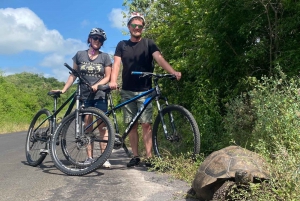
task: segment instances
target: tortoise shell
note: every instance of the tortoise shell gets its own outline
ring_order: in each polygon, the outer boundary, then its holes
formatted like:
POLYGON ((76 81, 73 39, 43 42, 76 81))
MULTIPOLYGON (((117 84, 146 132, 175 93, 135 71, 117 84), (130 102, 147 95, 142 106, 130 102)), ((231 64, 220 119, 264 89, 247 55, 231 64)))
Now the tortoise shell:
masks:
POLYGON ((192 186, 192 188, 195 192, 197 197, 203 200, 211 200, 215 191, 222 186, 225 181, 229 180, 234 181, 235 176, 235 172, 239 170, 244 170, 251 174, 254 180, 257 179, 269 179, 269 174, 266 161, 256 153, 253 152, 238 146, 230 146, 217 151, 211 153, 203 162, 200 166, 195 176, 192 186))

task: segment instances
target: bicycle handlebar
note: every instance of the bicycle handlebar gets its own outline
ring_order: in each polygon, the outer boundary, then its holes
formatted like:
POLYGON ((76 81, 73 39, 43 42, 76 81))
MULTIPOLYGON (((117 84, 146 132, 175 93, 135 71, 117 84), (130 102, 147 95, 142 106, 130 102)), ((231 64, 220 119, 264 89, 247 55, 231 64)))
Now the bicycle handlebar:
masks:
POLYGON ((79 76, 79 73, 74 69, 66 63, 64 63, 64 66, 68 68, 72 73, 73 74, 77 77, 79 76))
POLYGON ((131 74, 134 75, 141 75, 143 77, 149 76, 152 77, 152 76, 158 78, 168 77, 168 78, 172 79, 176 79, 176 76, 172 74, 159 74, 148 72, 142 72, 136 71, 132 71, 131 74))
MULTIPOLYGON (((143 77, 148 76, 152 77, 159 78, 167 77, 171 79, 176 79, 176 76, 172 74, 159 74, 148 72, 142 72, 136 71, 132 71, 131 74, 134 75, 141 75, 143 77)), ((109 92, 111 90, 109 85, 107 84, 103 84, 105 85, 98 85, 98 90, 104 91, 105 92, 109 92)))
POLYGON ((74 69, 66 63, 64 63, 64 66, 68 68, 74 76, 78 77, 81 81, 84 81, 82 82, 88 86, 91 91, 92 89, 92 88, 88 81, 83 77, 82 77, 78 71, 74 69))
POLYGON ((98 85, 98 90, 105 91, 111 88, 110 87, 108 84, 104 84, 106 85, 98 85))
MULTIPOLYGON (((141 75, 143 77, 149 76, 151 77, 160 78, 167 77, 171 79, 176 79, 176 76, 172 74, 159 74, 148 72, 132 71, 131 74, 134 75, 141 75)), ((66 63, 64 63, 64 66, 68 68, 74 76, 78 77, 79 79, 91 89, 93 89, 92 88, 86 79, 82 77, 78 71, 74 69, 66 63)), ((98 88, 98 90, 106 91, 106 90, 110 89, 109 85, 99 85, 98 88)))

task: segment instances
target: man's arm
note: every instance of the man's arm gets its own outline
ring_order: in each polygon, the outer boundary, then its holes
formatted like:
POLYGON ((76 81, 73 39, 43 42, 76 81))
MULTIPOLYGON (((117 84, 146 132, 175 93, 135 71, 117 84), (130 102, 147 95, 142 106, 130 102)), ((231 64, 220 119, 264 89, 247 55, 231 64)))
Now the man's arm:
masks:
POLYGON ((155 51, 152 55, 153 55, 153 57, 158 64, 160 66, 169 73, 172 74, 174 74, 176 76, 177 80, 180 80, 181 76, 181 72, 178 72, 174 70, 171 66, 163 57, 159 51, 155 51))
POLYGON ((114 57, 114 61, 111 74, 110 83, 109 85, 111 89, 116 89, 117 87, 117 81, 119 73, 121 61, 121 57, 115 56, 114 57))

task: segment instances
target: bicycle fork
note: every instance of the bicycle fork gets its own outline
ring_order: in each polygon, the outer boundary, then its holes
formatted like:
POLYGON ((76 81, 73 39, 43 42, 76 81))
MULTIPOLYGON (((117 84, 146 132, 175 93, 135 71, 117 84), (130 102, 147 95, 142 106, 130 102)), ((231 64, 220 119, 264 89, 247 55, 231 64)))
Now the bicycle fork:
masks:
POLYGON ((111 112, 113 117, 113 121, 115 129, 115 136, 114 149, 118 149, 124 146, 124 141, 120 134, 119 133, 119 129, 117 121, 117 118, 115 110, 113 110, 114 106, 112 97, 111 93, 108 93, 108 97, 110 105, 108 106, 110 107, 112 112, 111 112))
MULTIPOLYGON (((174 118, 171 112, 168 112, 168 116, 170 123, 170 124, 172 128, 172 133, 168 132, 167 128, 162 111, 162 108, 159 102, 159 98, 157 98, 156 101, 157 106, 158 110, 158 111, 162 125, 164 133, 166 139, 170 141, 173 141, 173 134, 174 134, 178 133, 176 131, 176 127, 174 122, 174 118)), ((168 106, 169 105, 167 99, 167 98, 163 97, 165 98, 160 97, 165 101, 166 106, 168 106)))
MULTIPOLYGON (((49 126, 49 131, 48 131, 45 132, 47 139, 48 140, 45 140, 46 145, 45 149, 40 149, 40 155, 45 155, 49 154, 49 147, 51 146, 50 144, 53 136, 54 130, 55 127, 56 129, 56 118, 54 117, 52 117, 51 124, 53 124, 49 126), (50 134, 49 136, 47 133, 49 132, 50 134)), ((47 120, 46 118, 45 120, 47 120)))

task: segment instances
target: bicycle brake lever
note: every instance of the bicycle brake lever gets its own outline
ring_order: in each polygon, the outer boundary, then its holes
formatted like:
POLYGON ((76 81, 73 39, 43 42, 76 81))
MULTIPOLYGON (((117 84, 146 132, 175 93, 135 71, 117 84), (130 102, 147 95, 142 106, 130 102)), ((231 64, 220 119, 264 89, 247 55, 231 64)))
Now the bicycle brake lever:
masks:
POLYGON ((172 80, 177 79, 175 75, 172 74, 170 78, 172 80))

